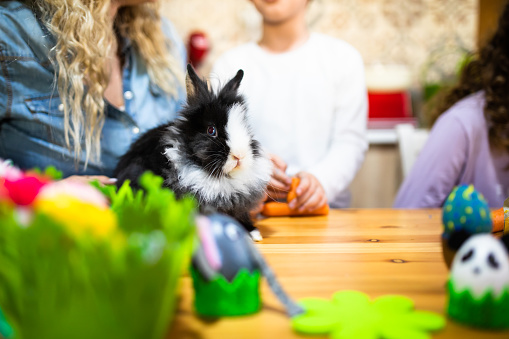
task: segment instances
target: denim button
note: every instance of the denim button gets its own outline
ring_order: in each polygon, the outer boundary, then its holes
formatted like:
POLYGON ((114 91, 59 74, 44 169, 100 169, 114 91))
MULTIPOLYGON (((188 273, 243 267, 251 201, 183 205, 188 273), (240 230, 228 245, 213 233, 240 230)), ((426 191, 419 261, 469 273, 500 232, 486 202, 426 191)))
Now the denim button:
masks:
POLYGON ((58 110, 61 112, 65 111, 64 110, 64 103, 63 105, 62 103, 58 105, 58 110))
POLYGON ((140 131, 140 129, 138 127, 134 127, 133 129, 132 127, 132 131, 134 134, 138 134, 140 131))
POLYGON ((131 100, 134 96, 133 92, 131 91, 126 91, 124 94, 124 98, 127 100, 131 100))

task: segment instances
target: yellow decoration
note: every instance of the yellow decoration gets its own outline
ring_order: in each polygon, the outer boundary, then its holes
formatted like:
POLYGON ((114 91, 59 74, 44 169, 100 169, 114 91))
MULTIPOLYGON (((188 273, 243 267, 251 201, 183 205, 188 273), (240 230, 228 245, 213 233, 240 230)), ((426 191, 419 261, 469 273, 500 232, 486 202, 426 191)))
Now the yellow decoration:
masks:
POLYGON ((455 193, 457 190, 457 188, 455 188, 451 193, 448 198, 449 201, 453 201, 455 197, 455 193))
POLYGON ((463 194, 463 198, 466 200, 471 200, 472 198, 472 194, 474 191, 474 187, 473 185, 469 185, 467 189, 464 190, 463 194))
POLYGON ((450 221, 449 220, 447 224, 449 226, 447 227, 451 230, 454 230, 454 222, 450 221))
POLYGON ((36 210, 49 216, 59 223, 77 238, 83 237, 84 235, 89 234, 97 238, 105 239, 112 235, 117 229, 117 220, 115 215, 111 209, 107 208, 102 208, 92 204, 83 202, 75 197, 67 195, 60 195, 51 199, 37 199, 34 204, 36 210))

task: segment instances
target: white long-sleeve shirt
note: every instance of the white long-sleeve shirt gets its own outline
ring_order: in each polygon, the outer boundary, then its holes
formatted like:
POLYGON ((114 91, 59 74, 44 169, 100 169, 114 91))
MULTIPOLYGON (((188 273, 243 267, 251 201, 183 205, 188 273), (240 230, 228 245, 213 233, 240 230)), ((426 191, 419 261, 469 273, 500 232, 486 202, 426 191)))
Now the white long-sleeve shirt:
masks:
POLYGON ((350 200, 348 187, 362 163, 368 146, 366 134, 367 100, 364 70, 362 57, 352 46, 343 41, 324 35, 312 33, 306 43, 297 48, 285 53, 271 53, 261 48, 255 43, 247 43, 227 52, 216 61, 210 76, 213 83, 218 80, 223 84, 235 75, 240 68, 245 72, 239 91, 245 96, 249 109, 249 114, 255 137, 267 151, 280 156, 288 165, 287 173, 292 176, 300 171, 306 171, 315 175, 324 188, 330 205, 334 207, 348 207, 350 200))

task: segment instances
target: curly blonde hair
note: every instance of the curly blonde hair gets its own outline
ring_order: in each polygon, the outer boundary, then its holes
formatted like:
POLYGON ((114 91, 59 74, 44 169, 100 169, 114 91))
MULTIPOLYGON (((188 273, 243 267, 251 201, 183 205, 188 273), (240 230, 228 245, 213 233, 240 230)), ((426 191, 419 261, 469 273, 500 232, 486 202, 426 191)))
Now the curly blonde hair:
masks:
POLYGON ((83 140, 85 151, 85 168, 90 160, 100 161, 100 139, 105 117, 105 105, 103 97, 109 82, 110 70, 108 66, 115 44, 118 35, 130 39, 146 64, 150 79, 166 93, 174 98, 177 94, 177 89, 183 82, 184 76, 175 57, 170 52, 172 46, 163 33, 157 4, 149 4, 121 7, 113 20, 110 11, 111 0, 32 0, 32 8, 39 13, 46 26, 56 37, 56 44, 52 49, 51 59, 55 66, 57 86, 64 109, 64 130, 67 147, 74 150, 76 164, 81 157, 83 140))

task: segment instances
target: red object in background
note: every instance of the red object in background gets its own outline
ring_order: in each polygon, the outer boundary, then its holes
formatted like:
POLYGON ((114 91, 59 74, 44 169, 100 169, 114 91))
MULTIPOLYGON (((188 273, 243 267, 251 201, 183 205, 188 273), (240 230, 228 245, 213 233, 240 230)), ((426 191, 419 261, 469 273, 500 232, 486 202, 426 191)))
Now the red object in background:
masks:
POLYGON ((190 34, 188 42, 188 62, 196 69, 202 62, 208 53, 210 46, 209 41, 205 33, 200 31, 195 31, 190 34))
POLYGON ((410 117, 412 116, 411 101, 409 93, 407 91, 385 92, 368 92, 369 110, 368 118, 397 118, 410 117))

